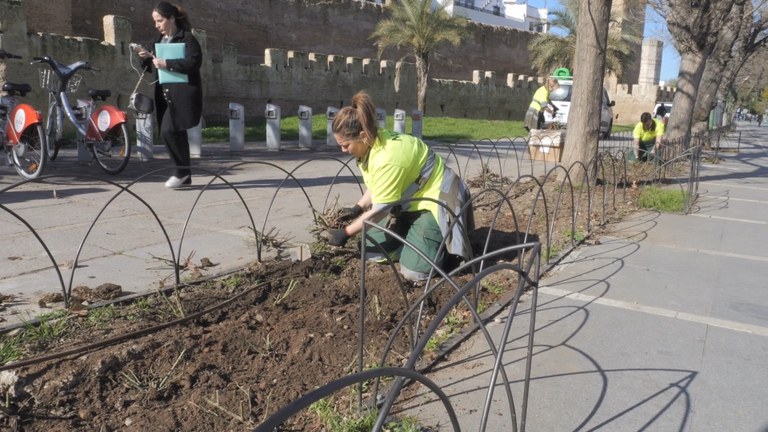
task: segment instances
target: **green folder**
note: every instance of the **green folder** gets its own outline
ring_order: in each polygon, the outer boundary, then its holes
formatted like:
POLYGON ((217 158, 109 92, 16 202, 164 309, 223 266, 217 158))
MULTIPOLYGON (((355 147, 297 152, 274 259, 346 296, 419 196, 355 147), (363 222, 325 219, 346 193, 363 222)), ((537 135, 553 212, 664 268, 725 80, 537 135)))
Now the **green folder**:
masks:
MULTIPOLYGON (((185 50, 185 43, 157 43, 155 46, 156 57, 167 60, 184 58, 185 50)), ((182 73, 169 71, 166 69, 158 69, 159 84, 188 83, 188 75, 182 73)))

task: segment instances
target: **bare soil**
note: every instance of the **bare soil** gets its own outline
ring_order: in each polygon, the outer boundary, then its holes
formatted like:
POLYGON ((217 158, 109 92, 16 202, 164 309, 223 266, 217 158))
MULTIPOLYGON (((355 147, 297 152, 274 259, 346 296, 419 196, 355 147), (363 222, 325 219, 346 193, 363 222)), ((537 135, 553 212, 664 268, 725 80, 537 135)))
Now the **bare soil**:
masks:
MULTIPOLYGON (((88 311, 74 310, 66 319, 66 334, 26 348, 25 359, 73 350, 71 354, 2 373, 19 379, 14 385, 4 387, 0 429, 20 431, 249 431, 278 409, 319 386, 356 371, 358 350, 360 261, 358 253, 353 246, 343 249, 328 249, 303 262, 262 262, 222 279, 203 282, 158 295, 88 311), (82 349, 103 340, 103 346, 82 349)), ((495 219, 501 198, 489 194, 475 208, 476 229, 471 236, 476 250, 483 250, 492 220, 497 220, 490 243, 490 250, 520 240, 530 219, 529 240, 546 240, 544 209, 542 201, 534 201, 535 188, 523 185, 512 194, 515 218, 508 207, 495 219)), ((394 325, 400 320, 405 305, 397 281, 388 266, 367 264, 366 365, 375 365, 394 325)), ((616 206, 587 213, 583 202, 577 226, 584 232, 587 217, 598 223, 618 218, 634 210, 634 189, 618 190, 616 206)), ((573 241, 569 223, 558 221, 554 232, 550 253, 567 248, 573 241)), ((284 430, 323 430, 318 419, 311 414, 294 417, 284 430)), ((395 364, 411 350, 407 336, 397 337, 390 362, 395 364)), ((490 301, 515 289, 510 280, 487 285, 505 284, 502 290, 486 288, 482 294, 490 301)), ((451 292, 436 295, 427 305, 426 322, 451 292)), ((572 208, 570 198, 562 200, 558 211, 567 216, 572 208)), ((547 186, 547 194, 557 195, 557 184, 547 186)), ((551 214, 555 205, 552 197, 546 210, 551 214)), ((412 288, 408 295, 418 295, 419 289, 412 288)))

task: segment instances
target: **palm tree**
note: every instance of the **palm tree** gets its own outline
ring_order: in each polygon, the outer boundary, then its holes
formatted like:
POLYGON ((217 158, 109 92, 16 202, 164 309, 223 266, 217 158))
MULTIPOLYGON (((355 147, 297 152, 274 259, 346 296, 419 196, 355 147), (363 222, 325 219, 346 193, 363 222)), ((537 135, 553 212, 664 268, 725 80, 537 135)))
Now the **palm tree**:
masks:
MULTIPOLYGON (((561 36, 550 33, 542 33, 533 38, 529 45, 529 54, 532 60, 533 67, 542 75, 548 75, 557 67, 565 66, 573 70, 576 46, 577 26, 577 19, 579 11, 579 0, 566 0, 562 2, 563 8, 550 13, 554 17, 550 22, 552 26, 565 30, 565 35, 561 36)), ((606 74, 613 73, 618 79, 622 78, 625 65, 633 63, 637 58, 637 53, 632 48, 642 43, 642 35, 637 35, 627 31, 622 31, 619 26, 611 25, 608 32, 608 42, 606 56, 606 74)), ((615 22, 624 18, 612 12, 611 21, 615 22)))
POLYGON ((390 4, 387 8, 391 16, 379 22, 370 38, 376 40, 379 58, 383 53, 384 49, 388 47, 404 48, 408 52, 400 61, 412 56, 415 60, 417 73, 417 97, 418 109, 425 113, 430 56, 442 42, 448 42, 454 45, 458 45, 466 34, 466 19, 462 17, 450 16, 445 9, 447 2, 444 0, 433 9, 433 0, 401 0, 390 4))

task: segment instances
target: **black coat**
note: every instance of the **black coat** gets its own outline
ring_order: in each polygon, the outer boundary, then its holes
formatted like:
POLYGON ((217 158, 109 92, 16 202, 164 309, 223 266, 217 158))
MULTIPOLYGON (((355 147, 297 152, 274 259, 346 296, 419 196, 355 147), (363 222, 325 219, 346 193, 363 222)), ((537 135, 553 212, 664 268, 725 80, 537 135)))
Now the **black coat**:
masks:
MULTIPOLYGON (((168 109, 173 120, 174 130, 179 131, 189 129, 197 125, 201 120, 203 97, 200 70, 202 63, 202 50, 197 40, 190 31, 180 30, 173 35, 170 43, 185 43, 185 58, 166 60, 168 70, 188 75, 188 83, 159 84, 159 80, 155 86, 155 101, 158 124, 162 123, 163 117, 168 109)), ((155 50, 155 44, 163 40, 160 34, 147 49, 154 54, 155 50)), ((148 71, 152 71, 152 58, 144 59, 144 65, 148 71)))

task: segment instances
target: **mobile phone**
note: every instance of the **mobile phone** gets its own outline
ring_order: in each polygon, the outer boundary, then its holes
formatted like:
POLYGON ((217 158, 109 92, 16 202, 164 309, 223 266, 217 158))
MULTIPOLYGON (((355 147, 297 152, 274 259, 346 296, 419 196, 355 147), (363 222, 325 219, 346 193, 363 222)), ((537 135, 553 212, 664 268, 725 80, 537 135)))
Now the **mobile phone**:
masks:
POLYGON ((143 49, 143 48, 140 44, 134 43, 130 43, 129 46, 132 50, 143 49))

